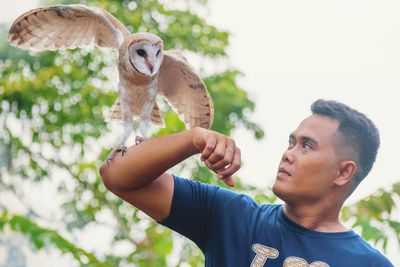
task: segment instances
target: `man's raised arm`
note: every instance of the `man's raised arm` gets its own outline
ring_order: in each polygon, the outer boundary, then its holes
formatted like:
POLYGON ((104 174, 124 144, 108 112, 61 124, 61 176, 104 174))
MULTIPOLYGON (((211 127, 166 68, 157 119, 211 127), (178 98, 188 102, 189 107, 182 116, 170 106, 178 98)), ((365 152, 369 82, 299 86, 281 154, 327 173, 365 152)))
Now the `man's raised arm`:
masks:
POLYGON ((234 182, 231 176, 240 168, 240 151, 236 146, 233 139, 212 131, 200 128, 195 128, 183 132, 149 139, 141 142, 139 145, 130 147, 123 156, 117 155, 108 165, 105 161, 100 168, 100 174, 106 187, 115 194, 143 211, 156 220, 159 221, 167 217, 170 211, 173 193, 173 180, 172 175, 166 173, 167 170, 194 154, 201 153, 201 158, 208 167, 217 174, 218 178, 223 180, 228 186, 234 186, 234 182))

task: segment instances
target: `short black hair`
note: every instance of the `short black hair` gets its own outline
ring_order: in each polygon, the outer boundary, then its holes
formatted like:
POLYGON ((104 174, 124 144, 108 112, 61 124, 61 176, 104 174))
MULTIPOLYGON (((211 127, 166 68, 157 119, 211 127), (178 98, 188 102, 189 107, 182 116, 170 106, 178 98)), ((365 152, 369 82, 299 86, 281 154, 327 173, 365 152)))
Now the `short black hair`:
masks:
POLYGON ((320 99, 314 102, 311 106, 311 110, 313 114, 323 115, 336 120, 339 122, 338 132, 341 134, 342 140, 342 144, 356 153, 357 156, 356 163, 358 167, 353 184, 353 190, 365 178, 370 171, 375 161, 380 144, 380 138, 379 131, 371 120, 364 114, 340 102, 329 100, 330 101, 320 99))

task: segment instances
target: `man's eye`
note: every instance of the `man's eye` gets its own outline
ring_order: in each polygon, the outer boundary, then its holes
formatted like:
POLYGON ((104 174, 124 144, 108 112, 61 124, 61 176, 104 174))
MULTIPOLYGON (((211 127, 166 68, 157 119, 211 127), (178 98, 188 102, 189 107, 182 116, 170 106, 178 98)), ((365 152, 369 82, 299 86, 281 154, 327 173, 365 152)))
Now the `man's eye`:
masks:
POLYGON ((291 148, 295 145, 293 140, 289 140, 288 144, 288 148, 291 148))
POLYGON ((307 143, 303 143, 303 148, 309 149, 313 149, 312 148, 311 144, 310 144, 306 142, 307 143))

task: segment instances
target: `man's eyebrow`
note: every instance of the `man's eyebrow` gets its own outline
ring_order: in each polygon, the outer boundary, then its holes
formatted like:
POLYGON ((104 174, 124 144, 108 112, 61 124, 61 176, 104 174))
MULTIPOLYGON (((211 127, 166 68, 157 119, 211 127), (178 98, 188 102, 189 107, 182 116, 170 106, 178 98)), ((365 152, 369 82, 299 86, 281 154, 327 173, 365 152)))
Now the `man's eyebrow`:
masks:
MULTIPOLYGON (((314 144, 317 145, 318 145, 318 143, 314 138, 307 136, 300 136, 301 139, 303 143, 305 142, 309 142, 314 144)), ((296 139, 296 137, 294 133, 292 133, 289 135, 289 139, 296 139)))

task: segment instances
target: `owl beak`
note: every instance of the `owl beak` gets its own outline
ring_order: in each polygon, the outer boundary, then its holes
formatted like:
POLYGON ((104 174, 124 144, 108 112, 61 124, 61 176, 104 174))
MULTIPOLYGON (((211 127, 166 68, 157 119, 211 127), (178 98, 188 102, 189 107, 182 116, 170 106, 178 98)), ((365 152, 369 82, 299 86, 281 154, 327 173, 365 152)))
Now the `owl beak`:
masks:
POLYGON ((153 74, 154 66, 154 64, 151 64, 154 62, 151 60, 147 59, 146 58, 145 63, 149 70, 151 75, 153 74))

